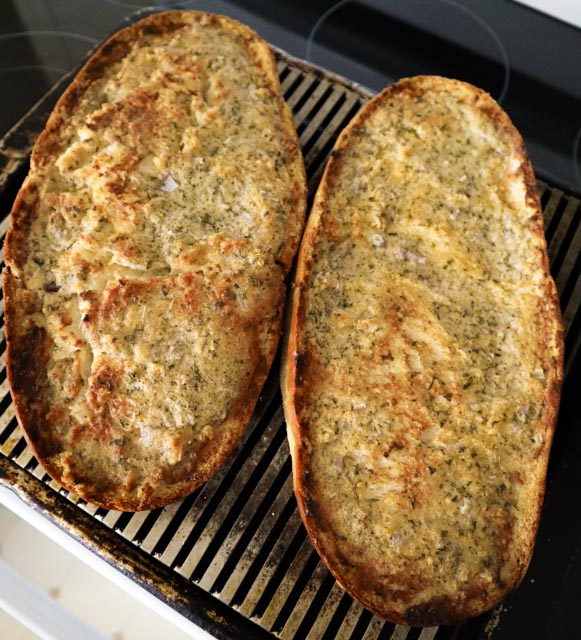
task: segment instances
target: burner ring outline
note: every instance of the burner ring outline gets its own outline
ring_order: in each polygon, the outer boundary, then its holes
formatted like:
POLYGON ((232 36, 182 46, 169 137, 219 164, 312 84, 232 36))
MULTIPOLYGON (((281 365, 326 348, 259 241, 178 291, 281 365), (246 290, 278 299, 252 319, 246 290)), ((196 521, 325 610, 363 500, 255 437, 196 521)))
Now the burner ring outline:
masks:
MULTIPOLYGON (((499 95, 496 101, 500 104, 502 104, 506 96, 510 82, 510 63, 506 49, 499 36, 485 19, 455 0, 439 0, 440 3, 446 4, 460 10, 466 15, 475 20, 492 38, 494 42, 497 46, 501 56, 504 69, 504 76, 503 85, 499 95)), ((333 14, 344 6, 356 0, 340 0, 336 4, 327 9, 316 21, 310 31, 305 48, 305 57, 307 61, 312 62, 312 48, 314 41, 316 35, 323 23, 333 14)))
POLYGON ((580 126, 576 133, 573 143, 572 152, 572 156, 574 177, 577 185, 581 192, 581 174, 579 154, 579 149, 581 145, 581 128, 580 126))
POLYGON ((0 69, 0 76, 7 73, 19 71, 37 71, 35 70, 46 71, 56 73, 63 75, 69 71, 66 68, 48 65, 16 65, 14 66, 10 66, 0 69))
POLYGON ((146 2, 135 2, 119 0, 104 0, 108 5, 124 7, 135 9, 172 9, 183 8, 185 9, 190 8, 198 2, 198 0, 187 0, 183 1, 173 0, 169 2, 160 2, 159 0, 153 3, 145 1, 146 2))
POLYGON ((67 37, 86 42, 93 45, 99 41, 95 38, 72 32, 51 30, 30 30, 28 31, 22 31, 3 34, 0 34, 0 42, 12 39, 33 36, 48 36, 67 37))

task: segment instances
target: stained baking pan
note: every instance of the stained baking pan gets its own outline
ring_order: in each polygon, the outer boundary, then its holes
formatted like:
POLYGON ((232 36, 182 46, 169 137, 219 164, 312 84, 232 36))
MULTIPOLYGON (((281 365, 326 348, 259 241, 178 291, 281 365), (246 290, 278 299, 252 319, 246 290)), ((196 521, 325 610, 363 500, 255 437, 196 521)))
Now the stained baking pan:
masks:
MULTIPOLYGON (((6 377, 3 302, 0 307, 0 483, 94 552, 180 613, 219 638, 344 639, 440 640, 458 638, 571 637, 572 631, 581 629, 581 615, 571 603, 581 588, 581 566, 576 554, 581 541, 581 517, 573 506, 581 475, 577 462, 581 453, 581 437, 576 428, 574 391, 579 385, 579 355, 581 340, 581 208, 579 198, 539 179, 551 267, 558 287, 566 328, 566 378, 560 419, 550 464, 548 489, 533 563, 521 588, 493 612, 457 627, 416 629, 384 623, 357 604, 338 586, 313 549, 300 520, 292 490, 291 468, 278 382, 278 358, 247 431, 235 454, 215 477, 183 501, 158 510, 133 514, 102 510, 67 492, 45 474, 25 442, 16 420, 6 377)), ((366 89, 276 50, 283 95, 292 109, 306 163, 310 198, 314 192, 330 150, 339 132, 372 94, 366 89)), ((31 147, 57 99, 71 79, 69 75, 52 90, 0 141, 0 233, 3 239, 8 226, 10 205, 27 171, 31 147)), ((143 10, 127 18, 130 24, 150 13, 143 10)))

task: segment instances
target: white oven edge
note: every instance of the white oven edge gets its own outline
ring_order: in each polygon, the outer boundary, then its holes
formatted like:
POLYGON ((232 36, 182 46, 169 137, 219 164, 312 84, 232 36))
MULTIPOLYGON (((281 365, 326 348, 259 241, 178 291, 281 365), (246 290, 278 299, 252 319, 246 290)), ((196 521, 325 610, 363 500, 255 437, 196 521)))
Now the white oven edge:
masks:
POLYGON ((581 3, 577 0, 517 0, 515 1, 525 5, 568 23, 578 28, 581 28, 581 3))
MULTIPOLYGON (((135 598, 146 606, 195 640, 214 640, 213 636, 182 616, 129 578, 100 558, 43 516, 26 505, 11 490, 0 486, 0 503, 64 549, 135 598)), ((7 612, 33 631, 45 638, 53 638, 48 629, 42 634, 38 628, 38 621, 34 619, 33 610, 26 607, 26 601, 19 605, 17 598, 4 597, 0 590, 0 602, 3 599, 7 612), (20 608, 15 612, 14 607, 20 608)), ((69 615, 71 624, 84 625, 78 618, 54 602, 53 615, 67 625, 63 616, 69 615)), ((96 639, 102 637, 93 631, 93 635, 71 635, 66 637, 96 639)), ((34 590, 34 586, 20 578, 22 588, 29 587, 34 590)), ((44 593, 36 594, 42 599, 43 605, 49 604, 43 599, 44 593)), ((0 589, 2 585, 2 567, 0 567, 0 589)), ((11 571, 7 568, 5 576, 11 571)), ((87 632, 92 631, 86 627, 87 632)))
POLYGON ((61 640, 65 638, 75 638, 75 640, 106 640, 106 637, 92 628, 64 607, 35 585, 21 577, 19 573, 0 560, 0 606, 5 612, 44 640, 61 640))

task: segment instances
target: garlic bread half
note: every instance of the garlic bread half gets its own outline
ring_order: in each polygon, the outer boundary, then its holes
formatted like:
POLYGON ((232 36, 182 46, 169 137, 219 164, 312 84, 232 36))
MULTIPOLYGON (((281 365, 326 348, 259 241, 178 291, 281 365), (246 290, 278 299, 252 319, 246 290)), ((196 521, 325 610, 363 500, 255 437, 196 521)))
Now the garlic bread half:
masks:
POLYGON ((401 80, 371 100, 342 132, 332 152, 314 202, 299 253, 282 383, 296 494, 302 518, 315 547, 340 584, 370 611, 395 623, 427 626, 453 623, 489 610, 521 582, 531 557, 543 499, 548 458, 557 415, 562 377, 563 331, 556 288, 550 274, 536 182, 521 137, 502 109, 483 91, 459 81, 427 76, 401 80))
POLYGON ((281 96, 277 69, 271 49, 252 30, 226 17, 199 12, 175 11, 153 15, 114 35, 87 63, 57 104, 32 153, 31 168, 15 202, 5 246, 4 286, 8 376, 20 423, 33 450, 50 475, 73 493, 104 508, 127 510, 154 509, 187 495, 211 476, 234 449, 249 420, 273 360, 281 330, 285 278, 301 237, 306 203, 305 170, 291 113, 281 96))

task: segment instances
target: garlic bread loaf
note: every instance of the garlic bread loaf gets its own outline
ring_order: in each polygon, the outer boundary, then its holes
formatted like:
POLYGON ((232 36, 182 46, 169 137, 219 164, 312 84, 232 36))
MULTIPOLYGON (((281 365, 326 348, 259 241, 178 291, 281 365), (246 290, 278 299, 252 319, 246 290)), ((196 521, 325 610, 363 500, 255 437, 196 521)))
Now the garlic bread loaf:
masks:
POLYGON ((534 176, 521 138, 507 116, 487 93, 459 81, 429 76, 403 79, 370 101, 339 136, 318 189, 299 253, 282 384, 296 495, 303 521, 317 550, 340 584, 369 610, 395 623, 425 626, 453 623, 488 610, 521 582, 530 560, 542 504, 549 451, 556 421, 562 377, 563 331, 555 285, 550 275, 540 205, 534 176))
POLYGON ((250 29, 226 17, 197 12, 176 11, 156 14, 116 34, 92 57, 57 104, 32 153, 30 172, 16 200, 5 246, 4 287, 8 376, 19 420, 36 455, 51 476, 80 497, 109 509, 136 510, 156 508, 187 495, 214 473, 236 446, 249 420, 273 360, 281 330, 285 278, 301 237, 306 199, 305 170, 291 113, 281 97, 276 63, 268 46, 250 29))

